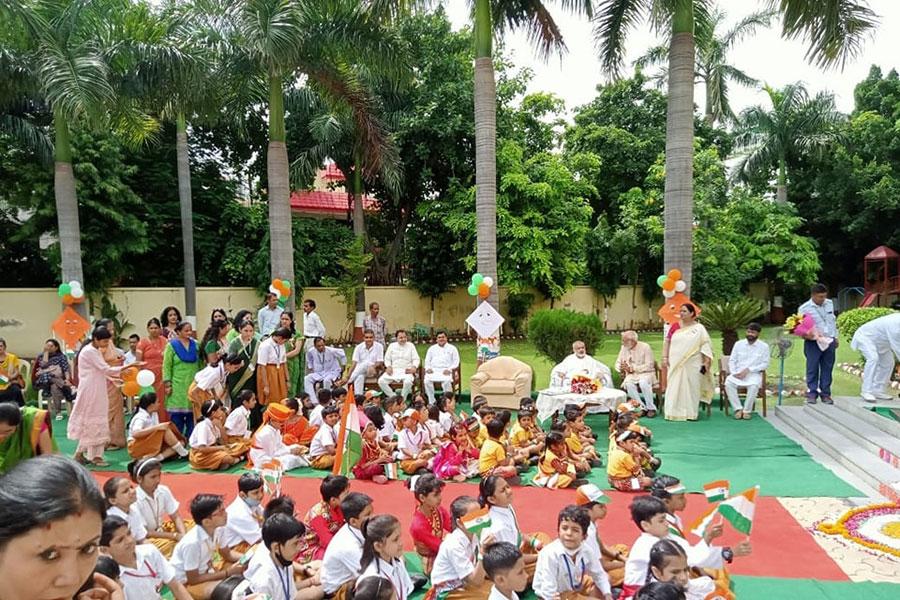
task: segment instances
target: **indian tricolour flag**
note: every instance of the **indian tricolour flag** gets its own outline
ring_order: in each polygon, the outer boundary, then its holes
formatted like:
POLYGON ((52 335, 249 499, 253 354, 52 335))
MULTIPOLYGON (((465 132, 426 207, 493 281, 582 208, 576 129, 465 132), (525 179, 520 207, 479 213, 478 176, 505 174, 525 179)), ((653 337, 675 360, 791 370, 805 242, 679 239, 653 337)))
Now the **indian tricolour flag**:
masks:
POLYGON ((718 506, 718 512, 738 531, 747 534, 751 531, 755 510, 756 500, 759 490, 759 486, 755 486, 722 502, 718 506))
POLYGON ((728 498, 730 490, 730 482, 727 480, 721 480, 708 483, 703 486, 704 491, 707 501, 711 503, 723 501, 728 498))
POLYGON ((0 374, 0 385, 9 383, 10 379, 6 375, 2 374, 0 374))
POLYGON ((699 537, 703 537, 708 527, 712 525, 718 510, 719 505, 714 504, 707 507, 705 511, 701 514, 699 518, 691 524, 690 528, 692 532, 699 537))
POLYGON ((487 507, 470 512, 459 519, 463 526, 468 532, 476 534, 480 532, 491 525, 491 520, 489 514, 489 509, 487 507))
POLYGON ((353 386, 349 385, 347 391, 347 395, 341 410, 340 426, 336 448, 336 455, 333 470, 334 474, 347 476, 360 459, 362 450, 362 440, 357 408, 355 401, 353 386))

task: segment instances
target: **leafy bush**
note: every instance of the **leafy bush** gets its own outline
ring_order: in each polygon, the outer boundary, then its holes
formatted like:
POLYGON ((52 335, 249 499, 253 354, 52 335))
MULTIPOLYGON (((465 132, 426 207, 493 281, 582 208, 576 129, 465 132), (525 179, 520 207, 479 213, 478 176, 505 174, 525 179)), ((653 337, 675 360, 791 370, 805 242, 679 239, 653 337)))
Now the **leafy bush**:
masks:
POLYGON ((583 313, 562 309, 544 309, 534 313, 528 322, 528 338, 535 346, 538 352, 552 361, 558 363, 571 353, 571 346, 574 341, 580 340, 585 343, 588 355, 592 355, 601 346, 604 330, 601 320, 596 315, 583 313))
POLYGON ((522 326, 528 315, 528 312, 534 300, 534 295, 529 293, 510 293, 507 297, 507 315, 509 319, 509 324, 515 334, 519 334, 522 326))
POLYGON ((863 307, 849 310, 841 313, 836 320, 837 327, 841 335, 850 340, 860 326, 874 319, 894 313, 895 311, 889 308, 883 307, 863 307))
POLYGON ((737 300, 708 304, 704 306, 699 318, 702 323, 710 328, 722 331, 722 350, 724 355, 729 355, 734 344, 737 340, 737 331, 743 328, 749 323, 763 314, 765 310, 765 303, 757 298, 744 297, 737 300))

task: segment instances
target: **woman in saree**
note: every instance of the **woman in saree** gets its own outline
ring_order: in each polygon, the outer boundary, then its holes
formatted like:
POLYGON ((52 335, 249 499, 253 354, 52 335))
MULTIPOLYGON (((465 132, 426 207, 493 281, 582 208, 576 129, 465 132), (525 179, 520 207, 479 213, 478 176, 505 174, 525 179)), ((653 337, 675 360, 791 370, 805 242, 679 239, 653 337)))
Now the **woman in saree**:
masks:
POLYGON ((245 319, 240 324, 237 337, 232 340, 228 348, 228 354, 238 355, 242 361, 242 367, 227 376, 227 386, 230 398, 236 399, 242 390, 256 391, 256 372, 257 352, 259 345, 259 340, 256 335, 254 323, 249 319, 245 319))
POLYGON ((71 379, 71 368, 67 357, 61 350, 59 342, 54 339, 47 339, 43 352, 35 359, 33 372, 35 388, 39 389, 45 396, 49 394, 51 401, 49 405, 51 416, 59 420, 63 420, 62 409, 62 401, 66 400, 67 414, 71 414, 72 409, 73 391, 71 379))
POLYGON ((174 339, 177 335, 177 325, 183 320, 180 312, 178 308, 174 306, 168 306, 163 309, 159 320, 162 326, 161 334, 168 340, 174 339))
POLYGON ((697 420, 700 402, 711 403, 713 392, 712 371, 711 367, 713 355, 709 335, 704 326, 696 321, 697 309, 692 303, 684 303, 680 310, 680 324, 672 325, 663 349, 663 368, 668 369, 667 373, 668 377, 665 398, 665 419, 674 421, 697 420))
POLYGON ((1 402, 0 407, 0 473, 7 472, 20 462, 41 455, 56 453, 58 449, 52 435, 50 415, 48 411, 28 406, 21 408, 14 402, 1 402))
POLYGON ((192 337, 193 331, 192 326, 188 321, 183 321, 176 326, 177 337, 168 342, 164 351, 162 372, 168 404, 170 420, 175 424, 176 428, 184 437, 189 438, 193 429, 194 421, 193 412, 188 392, 196 374, 200 369, 203 363, 197 342, 192 337))
POLYGON ((296 396, 298 383, 302 375, 301 366, 300 355, 303 345, 303 335, 298 336, 296 330, 294 316, 292 312, 288 311, 283 311, 280 317, 280 327, 290 330, 291 336, 285 343, 286 357, 287 361, 286 363, 288 375, 288 392, 287 396, 292 398, 296 396))
POLYGON ((168 341, 164 334, 160 320, 154 317, 147 322, 147 336, 139 341, 136 351, 136 359, 145 363, 144 368, 153 372, 155 378, 153 386, 157 397, 158 406, 157 415, 160 422, 169 421, 169 415, 165 408, 166 402, 166 387, 163 380, 162 369, 164 351, 168 341))

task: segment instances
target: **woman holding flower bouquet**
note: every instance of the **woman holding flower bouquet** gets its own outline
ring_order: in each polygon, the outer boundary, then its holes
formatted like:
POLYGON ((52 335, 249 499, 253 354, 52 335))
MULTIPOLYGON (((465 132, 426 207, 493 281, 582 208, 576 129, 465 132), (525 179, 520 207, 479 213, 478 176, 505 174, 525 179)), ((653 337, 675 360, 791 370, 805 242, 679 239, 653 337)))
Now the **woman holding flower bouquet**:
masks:
POLYGON ((713 386, 711 367, 713 355, 709 334, 703 325, 696 321, 697 309, 692 303, 684 303, 680 310, 680 324, 671 326, 669 333, 669 338, 664 346, 663 359, 663 367, 668 369, 668 380, 665 398, 665 419, 678 421, 697 420, 700 402, 712 402, 713 386))
POLYGON ((810 299, 799 307, 798 312, 802 315, 808 315, 814 321, 814 327, 804 334, 804 353, 806 360, 807 403, 814 405, 819 397, 824 404, 833 404, 831 393, 832 374, 838 343, 838 337, 833 302, 827 298, 828 289, 822 282, 812 286, 810 299))

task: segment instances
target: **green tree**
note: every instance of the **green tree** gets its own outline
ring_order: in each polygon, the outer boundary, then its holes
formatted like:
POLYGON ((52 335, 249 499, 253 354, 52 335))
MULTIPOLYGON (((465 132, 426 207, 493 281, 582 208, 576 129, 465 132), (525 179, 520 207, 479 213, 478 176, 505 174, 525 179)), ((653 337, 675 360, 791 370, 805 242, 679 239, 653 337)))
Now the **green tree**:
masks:
POLYGON ((740 158, 736 173, 745 180, 754 177, 766 178, 772 171, 776 172, 776 200, 783 203, 788 201, 788 175, 787 168, 789 159, 807 153, 820 153, 837 138, 838 126, 845 118, 836 108, 833 95, 827 92, 820 92, 811 98, 802 83, 793 83, 779 90, 767 86, 763 88, 769 96, 772 108, 768 110, 759 105, 747 108, 741 113, 737 126, 735 141, 740 158))

